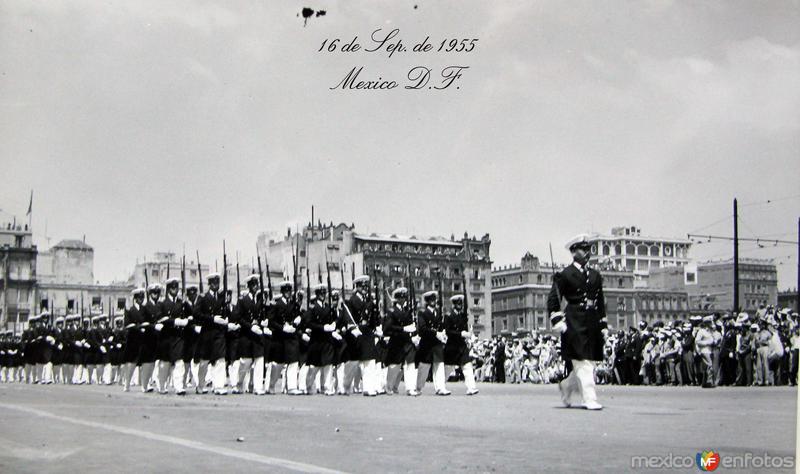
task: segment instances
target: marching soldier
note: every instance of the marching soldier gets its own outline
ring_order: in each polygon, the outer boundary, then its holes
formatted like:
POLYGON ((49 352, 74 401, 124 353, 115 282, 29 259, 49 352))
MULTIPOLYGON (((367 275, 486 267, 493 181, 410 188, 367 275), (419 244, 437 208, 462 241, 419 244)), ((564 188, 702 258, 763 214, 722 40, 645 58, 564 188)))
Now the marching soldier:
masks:
POLYGON ((345 334, 356 325, 350 323, 346 310, 341 299, 341 293, 337 290, 333 290, 331 295, 332 305, 332 309, 336 323, 336 329, 332 335, 334 335, 334 353, 333 370, 335 377, 337 394, 342 395, 344 391, 344 382, 348 345, 345 338, 345 334))
POLYGON ((147 299, 143 309, 143 321, 140 327, 144 330, 140 332, 141 339, 138 362, 139 366, 141 387, 143 392, 148 393, 153 392, 154 388, 150 385, 154 378, 154 374, 158 341, 158 333, 160 332, 156 326, 161 324, 161 306, 159 301, 161 294, 161 285, 157 283, 151 283, 147 289, 147 299))
POLYGON ((369 277, 365 275, 353 279, 354 291, 350 298, 349 302, 342 300, 339 325, 343 338, 342 362, 337 373, 338 391, 339 395, 348 395, 356 388, 358 376, 361 371, 360 362, 359 337, 363 334, 358 323, 362 318, 356 315, 364 311, 367 305, 366 293, 369 283, 369 277))
POLYGON ((183 360, 184 344, 183 332, 189 321, 183 316, 183 305, 178 295, 180 280, 176 278, 171 278, 166 281, 166 296, 160 303, 160 317, 155 327, 158 332, 157 360, 158 366, 157 388, 160 393, 164 394, 168 391, 166 385, 168 377, 171 373, 173 386, 177 395, 185 395, 184 379, 185 375, 185 365, 183 360))
POLYGON ((289 395, 298 395, 302 393, 298 388, 299 356, 299 341, 297 332, 302 319, 299 313, 299 299, 296 303, 292 298, 293 284, 287 280, 280 284, 280 295, 275 299, 272 311, 272 316, 269 320, 269 327, 273 335, 273 342, 271 346, 271 357, 272 363, 270 381, 268 391, 275 394, 276 383, 280 378, 282 372, 285 368, 285 381, 284 386, 289 395))
POLYGON ((715 388, 715 378, 712 353, 715 342, 713 328, 714 318, 711 314, 702 318, 702 324, 697 331, 695 338, 696 353, 701 359, 703 379, 702 388, 715 388))
POLYGON ((324 394, 328 396, 335 395, 335 389, 333 383, 333 373, 332 369, 335 356, 334 333, 336 329, 336 319, 331 307, 326 304, 327 288, 325 284, 319 284, 314 288, 315 300, 307 312, 306 325, 311 331, 308 358, 309 371, 306 377, 306 384, 309 394, 314 394, 317 375, 320 374, 320 385, 324 394))
MULTIPOLYGON (((204 383, 206 372, 211 365, 211 376, 214 393, 218 395, 227 395, 225 387, 226 377, 226 332, 229 330, 226 305, 226 296, 220 290, 220 273, 212 273, 207 276, 207 281, 209 289, 199 300, 194 320, 202 325, 198 347, 200 363, 198 369, 198 382, 204 383)), ((207 393, 206 388, 197 386, 195 390, 199 393, 207 393)))
POLYGON ((191 380, 194 385, 196 390, 200 387, 204 387, 205 382, 199 379, 199 371, 200 359, 197 350, 199 340, 202 329, 202 325, 195 317, 198 300, 198 286, 194 284, 186 285, 186 294, 182 301, 182 313, 187 322, 183 332, 184 342, 182 359, 185 367, 191 368, 185 371, 184 387, 187 387, 187 382, 191 380))
POLYGON ((111 365, 111 372, 108 384, 120 383, 122 380, 122 368, 124 363, 123 359, 125 339, 124 318, 118 315, 114 320, 112 332, 108 339, 110 351, 109 361, 111 365))
POLYGON ((244 394, 249 385, 250 375, 252 369, 253 392, 257 395, 265 395, 264 380, 265 331, 269 332, 269 328, 262 324, 262 303, 260 299, 261 295, 258 289, 259 283, 259 275, 254 274, 244 279, 248 289, 237 305, 241 327, 238 345, 240 359, 239 386, 235 388, 244 394))
POLYGON ((445 396, 452 394, 445 386, 446 378, 444 364, 444 347, 447 339, 444 327, 443 313, 437 306, 438 295, 436 291, 428 291, 422 295, 426 306, 418 316, 418 332, 421 338, 416 357, 418 364, 416 390, 421 393, 432 367, 433 369, 433 382, 436 395, 445 396))
POLYGON ((378 353, 376 343, 376 333, 381 324, 379 312, 373 299, 369 297, 369 276, 362 276, 354 280, 356 287, 356 293, 350 298, 347 307, 358 326, 350 332, 355 337, 356 353, 359 363, 362 385, 362 394, 366 396, 376 396, 380 388, 379 375, 377 364, 378 353))
POLYGON ((126 343, 124 347, 122 360, 124 364, 123 377, 123 391, 129 392, 134 370, 140 365, 139 358, 140 349, 142 344, 144 328, 141 326, 145 321, 144 311, 143 306, 146 292, 144 288, 137 288, 132 291, 132 297, 133 301, 130 307, 126 309, 124 316, 124 328, 126 332, 126 343))
POLYGON ((387 378, 387 392, 398 393, 401 374, 401 368, 407 395, 412 396, 420 395, 415 386, 417 381, 415 362, 416 348, 420 338, 416 334, 417 328, 411 305, 407 304, 408 290, 401 286, 392 292, 394 303, 387 316, 384 323, 384 332, 389 338, 387 360, 389 367, 387 378))
POLYGON ((240 295, 237 295, 237 302, 234 306, 233 299, 233 291, 229 289, 225 294, 225 315, 228 320, 227 330, 225 335, 226 347, 225 356, 227 371, 229 375, 231 390, 231 394, 239 394, 239 373, 240 365, 238 352, 238 344, 241 326, 239 322, 238 299, 240 295))
POLYGON ((571 240, 567 246, 573 257, 573 263, 554 276, 553 283, 548 299, 548 310, 551 314, 551 321, 553 328, 561 333, 561 357, 572 362, 572 370, 567 378, 558 383, 562 401, 567 406, 571 406, 572 395, 576 393, 582 396, 582 407, 591 410, 599 410, 603 408, 597 401, 594 378, 594 369, 597 362, 603 360, 604 338, 608 331, 607 327, 601 275, 598 271, 587 266, 591 253, 591 246, 587 235, 583 234, 571 240), (561 298, 567 301, 565 311, 561 311, 561 298))
POLYGON ((468 314, 464 310, 464 295, 459 294, 450 298, 453 309, 445 321, 445 329, 447 336, 447 341, 444 348, 445 373, 449 373, 453 370, 453 366, 459 367, 463 374, 468 396, 480 393, 476 386, 474 372, 468 342, 471 337, 469 326, 468 314))

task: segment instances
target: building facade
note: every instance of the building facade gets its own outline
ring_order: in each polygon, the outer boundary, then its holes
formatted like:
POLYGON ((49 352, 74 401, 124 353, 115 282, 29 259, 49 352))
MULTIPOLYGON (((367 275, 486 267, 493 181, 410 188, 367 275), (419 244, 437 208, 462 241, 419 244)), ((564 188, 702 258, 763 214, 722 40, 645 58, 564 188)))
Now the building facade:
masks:
MULTIPOLYGON (((564 269, 564 265, 541 263, 538 257, 525 253, 519 265, 495 267, 492 271, 492 323, 491 334, 522 333, 528 331, 551 331, 547 308, 547 300, 552 284, 552 275, 564 269)), ((637 325, 639 321, 653 322, 657 320, 669 321, 689 317, 689 295, 682 289, 666 290, 635 287, 635 276, 632 271, 622 270, 611 264, 606 263, 596 267, 602 275, 607 319, 610 329, 623 329, 637 325)))
POLYGON ((127 282, 113 282, 109 284, 101 284, 94 280, 94 252, 92 247, 83 240, 68 240, 61 241, 45 252, 41 252, 37 264, 38 285, 37 290, 38 312, 49 310, 52 318, 74 314, 88 316, 104 313, 111 315, 121 315, 130 301, 130 295, 133 285, 127 282))
POLYGON ((691 246, 691 241, 683 239, 643 236, 640 228, 633 226, 628 227, 614 227, 609 235, 594 234, 588 239, 592 245, 592 255, 590 263, 595 265, 604 264, 613 264, 617 269, 632 272, 634 276, 634 287, 639 288, 647 287, 650 271, 658 268, 685 265, 689 263, 689 253, 691 246))
POLYGON ((777 298, 778 306, 782 308, 790 308, 794 312, 798 312, 798 292, 797 288, 780 291, 777 298))
POLYGON ((388 291, 400 286, 413 287, 420 302, 423 292, 439 289, 440 281, 446 312, 450 309, 449 297, 464 293, 468 300, 473 332, 483 337, 488 336, 491 323, 491 270, 490 249, 491 241, 488 234, 480 238, 466 234, 460 239, 440 237, 407 236, 394 234, 358 234, 353 224, 323 224, 318 222, 304 227, 301 232, 292 233, 290 229, 282 240, 259 240, 259 247, 264 248, 271 268, 279 268, 286 279, 296 278, 297 284, 303 287, 326 282, 329 268, 333 288, 344 288, 346 293, 352 291, 352 281, 355 277, 366 274, 375 278, 380 289, 388 291))
POLYGON ((37 311, 35 301, 37 278, 37 260, 38 252, 37 248, 32 242, 32 233, 28 225, 22 225, 15 223, 5 223, 0 229, 0 328, 19 332, 26 327, 29 316, 37 311))

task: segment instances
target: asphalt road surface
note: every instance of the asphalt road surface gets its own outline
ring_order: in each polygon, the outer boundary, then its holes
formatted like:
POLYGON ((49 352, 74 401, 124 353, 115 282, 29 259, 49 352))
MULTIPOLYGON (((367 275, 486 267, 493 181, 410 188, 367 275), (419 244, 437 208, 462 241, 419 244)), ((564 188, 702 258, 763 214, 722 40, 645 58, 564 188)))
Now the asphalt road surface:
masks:
MULTIPOLYGON (((430 472, 453 471, 486 472, 630 472, 633 456, 695 456, 698 451, 712 449, 724 456, 747 453, 794 457, 796 442, 797 389, 793 388, 720 388, 709 390, 691 387, 598 387, 599 399, 607 407, 601 412, 561 408, 556 386, 481 384, 478 397, 463 396, 463 385, 451 384, 454 394, 449 397, 434 397, 429 386, 423 396, 341 397, 309 396, 191 395, 180 398, 173 395, 123 393, 119 387, 1 384, 0 389, 0 472, 108 472, 283 472, 430 472)), ((700 472, 693 465, 686 472, 700 472)))

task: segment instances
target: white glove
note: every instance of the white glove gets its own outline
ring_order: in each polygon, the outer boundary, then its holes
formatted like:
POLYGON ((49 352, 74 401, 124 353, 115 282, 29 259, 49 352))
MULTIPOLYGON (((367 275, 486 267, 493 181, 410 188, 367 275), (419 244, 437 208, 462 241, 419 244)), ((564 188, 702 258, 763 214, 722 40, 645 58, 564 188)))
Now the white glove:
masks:
POLYGON ((291 334, 296 332, 296 328, 290 324, 289 323, 285 323, 283 326, 283 331, 286 333, 291 334))
POLYGON ((58 349, 61 350, 63 350, 63 344, 61 343, 58 344, 58 349))
POLYGON ((105 354, 107 353, 107 349, 103 346, 101 346, 100 349, 101 353, 105 354))
POLYGON ((334 340, 341 341, 342 340, 342 336, 337 332, 332 332, 331 336, 332 336, 334 340))
POLYGON ((301 337, 304 342, 309 342, 310 340, 310 336, 308 334, 304 333, 302 333, 301 337))
POLYGON ((251 326, 251 331, 256 334, 259 335, 263 335, 263 332, 260 327, 256 324, 255 324, 251 326))
POLYGON ((227 325, 228 322, 227 319, 226 319, 219 315, 215 315, 213 318, 213 322, 220 325, 227 325))
POLYGON ((383 331, 381 326, 379 326, 375 329, 374 333, 376 336, 381 337, 383 336, 383 331))
POLYGON ((83 344, 79 341, 75 341, 73 344, 77 347, 81 348, 83 344))
POLYGON ((330 323, 323 326, 323 330, 326 332, 332 332, 335 330, 336 324, 334 323, 330 323))
POLYGON ((359 337, 362 336, 362 333, 358 327, 356 327, 351 330, 351 334, 355 337, 359 337))
POLYGON ((446 343, 447 339, 446 334, 442 331, 440 331, 436 333, 436 338, 443 343, 446 343))
POLYGON ((117 345, 116 343, 116 348, 119 349, 123 348, 122 347, 122 345, 118 343, 117 345))
POLYGON ((602 335, 603 333, 604 338, 608 337, 609 330, 606 328, 605 328, 601 330, 602 335))
POLYGON ((297 316, 293 321, 294 326, 295 325, 299 325, 300 324, 302 320, 301 316, 297 316))
POLYGON ((140 328, 140 333, 144 333, 145 331, 145 329, 144 328, 140 328))
POLYGON ((109 342, 113 342, 114 338, 113 336, 110 336, 108 339, 109 342))
POLYGON ((272 332, 269 328, 265 327, 264 327, 262 331, 263 334, 269 336, 273 335, 272 334, 272 332))
POLYGON ((55 343, 55 339, 51 336, 48 335, 46 338, 47 342, 52 345, 55 343))
POLYGON ((83 344, 84 348, 89 349, 91 348, 91 345, 89 343, 85 342, 83 344))
POLYGON ((194 326, 194 331, 198 334, 202 333, 201 332, 201 328, 202 330, 201 326, 194 326))
POLYGON ((233 323, 228 323, 227 326, 228 331, 234 331, 238 329, 238 325, 233 323))
POLYGON ((416 331, 416 327, 414 324, 410 324, 408 325, 403 327, 403 331, 407 333, 412 333, 416 331))
POLYGON ((188 325, 188 320, 183 318, 176 318, 173 323, 176 327, 184 327, 188 325))
POLYGON ((411 338, 412 342, 415 346, 418 346, 420 342, 420 336, 416 335, 411 338))
POLYGON ((461 334, 462 338, 467 339, 468 339, 471 337, 471 333, 468 331, 461 331, 461 334))
POLYGON ((553 326, 553 330, 559 333, 563 333, 567 330, 567 326, 565 321, 562 321, 553 326))
POLYGON ((155 330, 160 332, 163 329, 164 325, 160 323, 158 323, 154 326, 155 328, 155 330))
POLYGON ((268 319, 265 319, 260 323, 263 328, 267 328, 269 324, 269 323, 268 319))

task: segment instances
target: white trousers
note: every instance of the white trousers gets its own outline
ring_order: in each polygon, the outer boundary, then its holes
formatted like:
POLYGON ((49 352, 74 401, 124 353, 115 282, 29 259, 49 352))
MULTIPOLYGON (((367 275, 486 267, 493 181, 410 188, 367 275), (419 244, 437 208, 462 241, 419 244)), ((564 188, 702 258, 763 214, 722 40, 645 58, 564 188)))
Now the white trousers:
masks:
POLYGON ((302 364, 304 365, 300 366, 297 375, 297 388, 304 393, 309 393, 309 391, 313 389, 313 385, 310 389, 307 385, 307 375, 310 367, 306 364, 302 364))
POLYGON ((225 358, 220 358, 213 362, 211 366, 211 374, 212 384, 214 391, 224 391, 226 384, 226 363, 225 358))
POLYGON ((417 386, 416 384, 417 391, 422 391, 426 383, 430 369, 433 368, 433 378, 432 376, 435 391, 437 392, 445 390, 445 384, 446 380, 444 362, 435 362, 432 364, 420 363, 417 372, 417 386))
MULTIPOLYGON (((410 391, 415 390, 417 381, 417 370, 413 363, 404 363, 402 366, 402 377, 404 381, 404 385, 407 392, 410 391)), ((392 392, 398 392, 401 375, 401 365, 397 364, 393 364, 388 366, 387 379, 387 390, 391 389, 392 392)))
POLYGON ((328 394, 335 393, 334 376, 333 365, 326 365, 324 366, 309 366, 308 373, 306 379, 306 385, 310 393, 315 393, 317 378, 318 375, 320 378, 320 387, 323 393, 328 394))
POLYGON ((53 366, 52 362, 47 362, 49 363, 44 364, 42 371, 42 381, 46 383, 51 383, 54 381, 53 366))
POLYGON ((563 382, 569 401, 575 393, 580 396, 583 404, 592 403, 596 403, 597 401, 594 376, 595 362, 586 360, 572 360, 573 370, 563 382))
POLYGON ((209 361, 202 360, 198 361, 192 360, 190 367, 193 383, 195 386, 196 391, 202 392, 205 388, 206 384, 206 376, 208 368, 209 361))
POLYGON ((228 367, 228 376, 230 380, 230 384, 231 388, 239 389, 240 383, 240 377, 242 374, 240 373, 241 365, 241 359, 235 359, 228 367))
POLYGON ((339 366, 340 368, 338 373, 342 373, 341 377, 337 377, 339 382, 339 388, 338 386, 339 393, 351 393, 355 387, 356 379, 360 372, 360 361, 347 361, 339 366))
POLYGON ((295 361, 294 363, 286 364, 285 376, 284 378, 285 380, 284 385, 287 391, 298 390, 298 381, 299 363, 295 361))
POLYGON ((379 385, 378 376, 379 378, 379 373, 377 369, 376 361, 373 359, 363 361, 359 361, 359 368, 361 373, 362 385, 362 393, 377 393, 379 385))
MULTIPOLYGON (((471 362, 462 365, 461 368, 464 378, 465 384, 467 391, 471 391, 476 389, 476 384, 474 370, 471 362)), ((446 366, 445 369, 446 374, 451 374, 456 366, 446 366)))
POLYGON ((153 375, 155 364, 153 363, 144 363, 140 365, 139 372, 139 382, 141 386, 142 391, 146 391, 148 389, 150 381, 153 375))

